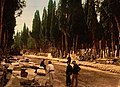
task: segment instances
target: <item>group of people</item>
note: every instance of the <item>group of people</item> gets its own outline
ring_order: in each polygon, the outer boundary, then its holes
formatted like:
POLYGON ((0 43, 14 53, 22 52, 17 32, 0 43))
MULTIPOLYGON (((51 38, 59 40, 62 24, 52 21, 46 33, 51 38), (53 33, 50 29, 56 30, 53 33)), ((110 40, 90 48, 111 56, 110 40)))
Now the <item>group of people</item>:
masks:
MULTIPOLYGON (((80 70, 80 68, 77 64, 76 61, 72 61, 73 65, 73 68, 71 65, 71 57, 70 56, 66 59, 68 59, 67 63, 66 72, 66 86, 71 87, 77 87, 78 83, 78 74, 80 70), (72 75, 72 80, 71 78, 72 75)), ((48 61, 48 63, 47 68, 45 64, 45 60, 44 58, 40 64, 40 66, 43 66, 45 70, 49 77, 49 81, 50 87, 53 87, 54 81, 54 66, 51 61, 48 61)))
POLYGON ((48 61, 48 66, 46 68, 45 59, 43 59, 40 64, 40 66, 43 66, 45 71, 46 71, 47 76, 48 74, 49 80, 48 79, 50 87, 53 87, 54 81, 54 66, 51 61, 48 61))
POLYGON ((77 65, 76 61, 72 61, 73 65, 73 68, 71 65, 71 57, 70 56, 66 59, 68 59, 67 63, 66 74, 66 86, 71 87, 77 87, 78 83, 78 74, 80 70, 80 67, 77 65), (71 78, 71 74, 72 76, 72 81, 71 78))

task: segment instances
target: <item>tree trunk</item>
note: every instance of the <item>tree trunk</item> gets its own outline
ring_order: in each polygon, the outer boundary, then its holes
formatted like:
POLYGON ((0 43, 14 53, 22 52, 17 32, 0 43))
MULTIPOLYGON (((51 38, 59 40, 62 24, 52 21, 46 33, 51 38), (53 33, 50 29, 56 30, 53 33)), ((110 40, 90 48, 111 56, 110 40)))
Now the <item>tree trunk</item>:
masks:
POLYGON ((96 54, 100 53, 99 52, 99 41, 97 39, 95 42, 96 54))
POLYGON ((78 45, 78 34, 76 34, 75 43, 75 53, 76 53, 78 45))
POLYGON ((73 37, 73 48, 72 46, 73 49, 71 50, 75 51, 75 37, 73 37))
POLYGON ((2 40, 1 44, 3 45, 1 45, 4 51, 4 48, 7 48, 8 46, 8 30, 6 30, 6 31, 2 29, 2 35, 1 42, 2 40))
POLYGON ((113 24, 111 22, 111 30, 112 28, 111 33, 111 57, 113 57, 114 51, 114 37, 113 28, 113 24))
POLYGON ((61 51, 63 57, 64 49, 64 34, 62 34, 62 40, 61 38, 62 42, 62 48, 61 46, 62 53, 61 51))
POLYGON ((0 49, 2 45, 2 21, 3 15, 4 3, 5 0, 0 0, 0 49))
POLYGON ((64 33, 65 37, 65 52, 67 55, 68 51, 68 40, 67 33, 64 33))
POLYGON ((95 40, 93 42, 92 54, 95 54, 96 51, 95 40))
POLYGON ((114 38, 113 32, 111 32, 111 40, 112 52, 112 56, 113 58, 114 50, 114 41, 113 36, 114 38))
POLYGON ((120 24, 117 17, 115 15, 115 20, 117 24, 117 27, 120 34, 120 24))
MULTIPOLYGON (((119 39, 118 46, 119 48, 120 42, 120 24, 117 17, 116 16, 114 17, 117 24, 117 27, 119 32, 118 41, 119 39)), ((119 50, 118 48, 118 56, 120 57, 119 50)))
POLYGON ((99 42, 99 54, 98 52, 100 59, 101 57, 101 49, 102 51, 101 44, 101 39, 99 42))

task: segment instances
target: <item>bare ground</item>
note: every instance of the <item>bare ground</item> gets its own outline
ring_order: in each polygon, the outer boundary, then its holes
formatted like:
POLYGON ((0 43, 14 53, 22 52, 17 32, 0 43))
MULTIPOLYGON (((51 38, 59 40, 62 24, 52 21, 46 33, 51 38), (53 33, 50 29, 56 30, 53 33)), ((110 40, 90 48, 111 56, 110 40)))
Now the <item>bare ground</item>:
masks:
MULTIPOLYGON (((81 66, 82 69, 81 70, 79 73, 78 84, 79 82, 78 87, 120 87, 120 75, 115 73, 111 73, 106 71, 103 71, 92 68, 81 66)), ((67 64, 63 63, 55 62, 53 60, 53 63, 55 67, 55 87, 65 87, 65 82, 66 78, 65 75, 66 77, 65 71, 66 67, 65 65, 67 64)), ((40 61, 40 59, 31 59, 31 61, 33 61, 37 63, 41 62, 40 61)), ((47 60, 46 61, 47 63, 47 60)))
MULTIPOLYGON (((103 71, 88 67, 83 66, 79 66, 81 67, 81 71, 79 72, 78 83, 78 87, 120 87, 120 74, 115 73, 111 73, 107 71, 103 71)), ((55 80, 54 84, 55 82, 55 87, 66 87, 65 84, 66 76, 65 72, 66 68, 66 63, 62 63, 57 61, 52 61, 55 67, 55 80)), ((42 59, 34 58, 30 58, 31 61, 39 64, 41 60, 42 59)), ((46 65, 48 61, 49 60, 46 60, 46 65)))

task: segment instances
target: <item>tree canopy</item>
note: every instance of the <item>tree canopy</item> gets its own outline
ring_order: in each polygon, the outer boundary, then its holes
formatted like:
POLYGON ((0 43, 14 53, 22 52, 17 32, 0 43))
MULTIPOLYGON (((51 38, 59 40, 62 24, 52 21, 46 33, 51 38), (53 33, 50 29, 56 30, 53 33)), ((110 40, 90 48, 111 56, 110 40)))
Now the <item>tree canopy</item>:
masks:
POLYGON ((120 24, 120 20, 119 13, 116 11, 119 11, 120 5, 119 0, 86 0, 85 3, 82 3, 82 0, 59 0, 58 6, 57 4, 56 6, 56 2, 52 0, 49 0, 48 7, 48 9, 45 8, 43 9, 42 20, 40 20, 40 15, 38 10, 35 12, 32 26, 32 30, 31 32, 29 31, 30 36, 29 41, 29 43, 31 38, 32 42, 33 43, 34 43, 36 49, 40 49, 45 52, 46 52, 50 51, 48 49, 52 47, 54 47, 62 52, 63 55, 66 54, 72 50, 76 52, 80 49, 92 49, 92 53, 96 54, 96 55, 101 53, 101 50, 104 51, 107 49, 105 48, 109 48, 109 55, 111 51, 113 54, 116 49, 115 47, 117 47, 118 50, 119 44, 119 40, 120 24))

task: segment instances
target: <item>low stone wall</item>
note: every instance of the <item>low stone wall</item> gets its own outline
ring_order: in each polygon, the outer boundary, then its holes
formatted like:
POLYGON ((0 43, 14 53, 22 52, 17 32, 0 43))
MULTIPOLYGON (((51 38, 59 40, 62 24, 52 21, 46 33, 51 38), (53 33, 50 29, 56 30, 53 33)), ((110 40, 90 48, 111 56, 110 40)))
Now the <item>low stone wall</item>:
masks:
POLYGON ((94 68, 105 71, 109 71, 113 73, 119 73, 120 75, 120 66, 107 64, 103 64, 91 62, 84 62, 80 61, 79 64, 85 66, 94 68))

